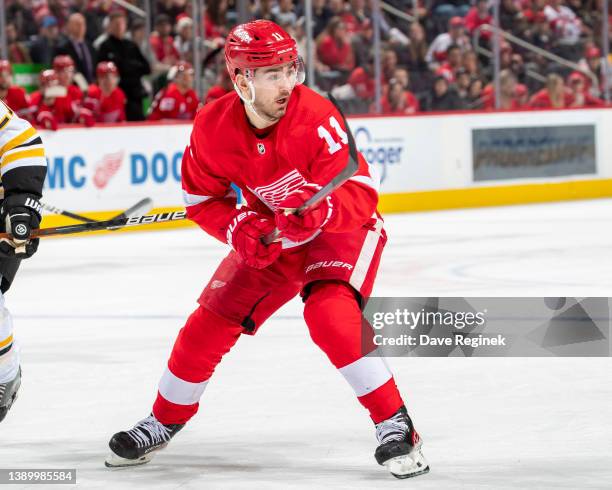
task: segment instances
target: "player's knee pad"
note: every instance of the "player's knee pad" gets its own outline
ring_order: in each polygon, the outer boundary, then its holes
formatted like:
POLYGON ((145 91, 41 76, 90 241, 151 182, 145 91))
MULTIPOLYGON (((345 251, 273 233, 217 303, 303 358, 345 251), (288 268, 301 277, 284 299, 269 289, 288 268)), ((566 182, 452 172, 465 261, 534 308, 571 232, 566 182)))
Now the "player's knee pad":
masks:
POLYGON ((358 294, 350 285, 341 281, 317 281, 311 285, 305 304, 304 317, 309 329, 313 341, 327 353, 332 349, 338 349, 342 343, 354 350, 353 344, 359 344, 361 324, 361 312, 358 294))

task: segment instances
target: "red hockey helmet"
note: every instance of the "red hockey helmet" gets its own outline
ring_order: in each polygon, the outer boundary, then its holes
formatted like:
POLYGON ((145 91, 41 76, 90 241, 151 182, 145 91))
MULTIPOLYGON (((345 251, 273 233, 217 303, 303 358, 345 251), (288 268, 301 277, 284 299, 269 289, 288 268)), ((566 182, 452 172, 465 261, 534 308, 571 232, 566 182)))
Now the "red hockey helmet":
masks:
POLYGON ((264 20, 255 20, 234 27, 228 34, 225 45, 225 56, 227 68, 233 83, 238 70, 244 70, 283 64, 298 60, 297 44, 286 31, 272 21, 264 20))
POLYGON ((96 76, 99 78, 109 75, 118 75, 118 69, 116 65, 111 61, 104 61, 98 63, 96 69, 96 76))
POLYGON ((72 68, 75 66, 74 62, 70 56, 66 55, 59 55, 54 57, 52 65, 53 69, 57 72, 72 68))
POLYGON ((53 69, 48 69, 41 72, 39 76, 39 84, 41 88, 48 87, 54 83, 58 83, 58 79, 57 74, 53 69))
POLYGON ((0 59, 0 73, 6 72, 7 73, 12 73, 12 68, 11 64, 8 60, 4 59, 0 59))

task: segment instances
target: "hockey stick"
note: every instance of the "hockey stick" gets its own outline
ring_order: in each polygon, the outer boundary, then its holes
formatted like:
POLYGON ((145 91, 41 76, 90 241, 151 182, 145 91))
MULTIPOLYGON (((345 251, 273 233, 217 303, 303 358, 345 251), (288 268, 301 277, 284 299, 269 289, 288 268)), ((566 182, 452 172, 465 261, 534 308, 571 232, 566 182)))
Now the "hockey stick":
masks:
MULTIPOLYGON (((128 217, 136 215, 141 215, 147 212, 151 209, 153 202, 150 198, 144 198, 129 208, 112 218, 113 219, 124 217, 128 217)), ((65 216, 78 221, 91 223, 98 221, 87 217, 44 203, 41 203, 43 209, 55 214, 65 216)))
MULTIPOLYGON (((300 207, 292 209, 288 208, 284 209, 284 214, 300 214, 311 207, 315 206, 348 180, 357 172, 359 166, 358 157, 355 141, 346 119, 335 98, 331 94, 327 94, 329 99, 339 112, 346 129, 349 149, 349 158, 347 164, 344 169, 340 172, 327 184, 318 191, 300 207)), ((268 235, 262 240, 266 245, 278 240, 280 237, 280 231, 277 228, 268 235)))
MULTIPOLYGON (((140 225, 182 220, 186 219, 186 211, 175 211, 171 212, 161 213, 150 215, 114 218, 103 221, 97 221, 73 225, 36 229, 32 231, 31 238, 40 238, 59 235, 74 234, 92 231, 109 230, 140 225)), ((6 233, 0 233, 0 239, 10 239, 11 237, 6 233)))

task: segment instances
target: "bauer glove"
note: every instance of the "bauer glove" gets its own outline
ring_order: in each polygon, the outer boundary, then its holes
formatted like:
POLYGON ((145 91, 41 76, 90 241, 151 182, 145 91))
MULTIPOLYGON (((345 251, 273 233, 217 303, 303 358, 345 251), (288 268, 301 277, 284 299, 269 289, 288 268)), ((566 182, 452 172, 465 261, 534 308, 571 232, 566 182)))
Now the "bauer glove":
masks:
POLYGON ((313 184, 307 184, 292 193, 281 202, 275 216, 276 224, 282 235, 288 239, 296 242, 300 242, 309 238, 317 231, 324 228, 334 215, 334 205, 332 195, 328 196, 322 200, 316 205, 297 215, 286 211, 299 208, 321 188, 317 185, 313 184))
POLYGON ((273 263, 279 256, 282 248, 281 243, 277 242, 266 245, 263 242, 263 238, 274 230, 274 222, 252 211, 245 211, 240 213, 233 219, 228 228, 227 233, 227 242, 237 253, 244 262, 249 266, 258 269, 262 269, 273 263))

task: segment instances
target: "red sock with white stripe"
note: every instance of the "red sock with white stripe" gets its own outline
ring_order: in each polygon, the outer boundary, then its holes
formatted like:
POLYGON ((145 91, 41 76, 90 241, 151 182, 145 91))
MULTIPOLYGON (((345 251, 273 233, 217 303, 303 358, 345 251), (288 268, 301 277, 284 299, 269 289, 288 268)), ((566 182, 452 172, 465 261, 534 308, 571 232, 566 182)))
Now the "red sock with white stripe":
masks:
POLYGON ((404 404, 394 381, 392 374, 382 357, 366 357, 375 347, 370 336, 362 336, 362 319, 360 310, 352 289, 348 284, 342 282, 322 281, 313 284, 305 304, 304 316, 313 340, 327 355, 354 390, 361 404, 368 410, 373 421, 378 423, 390 417, 404 404))
POLYGON ((158 394, 153 406, 153 414, 162 424, 184 424, 197 412, 200 398, 216 366, 236 342, 242 331, 242 327, 228 321, 204 307, 199 307, 189 318, 176 339, 167 367, 160 381, 158 394))

